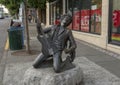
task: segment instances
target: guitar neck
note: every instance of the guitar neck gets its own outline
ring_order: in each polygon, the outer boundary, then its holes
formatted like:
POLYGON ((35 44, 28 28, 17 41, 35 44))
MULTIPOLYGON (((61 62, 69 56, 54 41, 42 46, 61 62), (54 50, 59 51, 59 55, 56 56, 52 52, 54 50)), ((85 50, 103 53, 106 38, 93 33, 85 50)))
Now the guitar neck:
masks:
POLYGON ((38 34, 40 34, 45 35, 42 28, 41 24, 39 19, 37 19, 36 27, 38 32, 38 34))
POLYGON ((34 15, 36 22, 36 26, 38 34, 43 35, 45 35, 42 28, 41 23, 39 19, 39 16, 37 19, 37 14, 36 11, 34 15))

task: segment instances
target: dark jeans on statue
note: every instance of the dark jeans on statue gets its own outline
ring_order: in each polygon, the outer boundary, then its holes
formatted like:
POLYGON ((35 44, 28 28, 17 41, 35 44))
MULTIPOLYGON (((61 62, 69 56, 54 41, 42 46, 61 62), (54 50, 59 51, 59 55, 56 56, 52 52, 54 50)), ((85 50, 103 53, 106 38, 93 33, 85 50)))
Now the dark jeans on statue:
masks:
MULTIPOLYGON (((56 73, 57 72, 58 73, 59 71, 60 73, 62 60, 61 56, 62 52, 60 51, 58 52, 56 52, 53 56, 53 67, 56 73)), ((34 69, 35 68, 37 68, 48 58, 50 58, 48 56, 44 56, 43 52, 42 54, 41 52, 35 60, 33 64, 34 69)))

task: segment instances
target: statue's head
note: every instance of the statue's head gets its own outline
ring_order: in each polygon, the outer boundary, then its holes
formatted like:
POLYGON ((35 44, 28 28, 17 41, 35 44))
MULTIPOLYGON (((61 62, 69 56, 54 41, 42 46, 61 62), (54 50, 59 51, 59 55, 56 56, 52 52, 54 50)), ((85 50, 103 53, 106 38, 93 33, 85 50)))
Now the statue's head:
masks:
POLYGON ((62 16, 60 22, 61 26, 66 27, 69 25, 70 25, 70 24, 72 21, 72 16, 71 12, 68 12, 68 13, 62 16))

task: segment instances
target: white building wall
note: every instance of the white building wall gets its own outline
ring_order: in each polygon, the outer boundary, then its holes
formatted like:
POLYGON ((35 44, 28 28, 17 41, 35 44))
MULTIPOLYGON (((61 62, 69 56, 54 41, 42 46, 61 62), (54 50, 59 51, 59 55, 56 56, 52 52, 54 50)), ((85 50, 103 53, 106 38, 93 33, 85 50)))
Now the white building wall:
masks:
POLYGON ((47 1, 46 6, 46 26, 49 26, 50 25, 50 21, 49 23, 50 19, 50 12, 49 3, 47 1))

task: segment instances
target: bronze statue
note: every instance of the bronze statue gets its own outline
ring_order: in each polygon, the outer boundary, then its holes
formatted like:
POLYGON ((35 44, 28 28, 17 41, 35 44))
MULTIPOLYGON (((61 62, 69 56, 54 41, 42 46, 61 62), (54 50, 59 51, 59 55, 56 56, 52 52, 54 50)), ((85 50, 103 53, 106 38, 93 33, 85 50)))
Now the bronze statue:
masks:
POLYGON ((71 55, 69 56, 65 59, 69 59, 70 62, 74 62, 73 61, 75 57, 75 54, 76 44, 71 30, 66 27, 72 22, 72 17, 70 13, 69 13, 67 14, 66 14, 61 17, 60 24, 51 26, 52 27, 47 28, 43 30, 42 31, 41 26, 39 22, 37 20, 37 25, 38 35, 37 37, 40 42, 41 42, 42 46, 42 51, 39 55, 35 60, 33 66, 34 68, 38 68, 42 63, 44 61, 51 57, 53 57, 53 66, 56 73, 60 72, 64 64, 63 64, 64 62, 61 57, 63 51, 67 54, 71 55))

